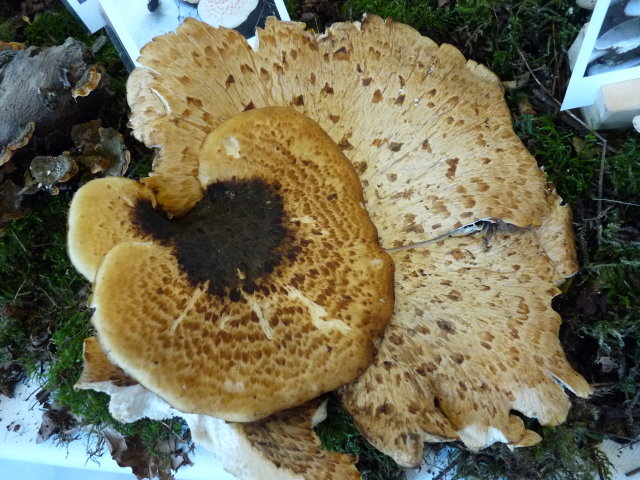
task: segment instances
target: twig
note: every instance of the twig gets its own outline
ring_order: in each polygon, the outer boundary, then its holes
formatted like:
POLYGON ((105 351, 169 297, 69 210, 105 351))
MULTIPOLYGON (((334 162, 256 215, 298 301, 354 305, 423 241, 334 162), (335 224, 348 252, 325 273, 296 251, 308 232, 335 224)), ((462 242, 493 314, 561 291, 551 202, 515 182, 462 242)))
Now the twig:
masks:
POLYGON ((447 466, 447 467, 440 471, 438 475, 437 476, 432 479, 434 480, 443 480, 448 472, 452 470, 452 469, 456 467, 459 461, 455 460, 456 461, 450 462, 447 466))
POLYGON ((173 430, 165 421, 161 421, 162 425, 164 425, 180 442, 184 442, 184 439, 174 431, 173 430))
POLYGON ((13 301, 14 302, 15 302, 19 295, 22 289, 26 282, 26 280, 23 280, 23 281, 17 290, 14 296, 13 301))
POLYGON ((629 477, 634 476, 639 473, 640 473, 640 467, 639 467, 625 473, 625 476, 629 477))
POLYGON ((607 140, 603 138, 603 143, 600 162, 599 178, 598 183, 598 198, 601 200, 597 200, 597 211, 598 213, 596 217, 597 219, 597 235, 599 245, 602 241, 602 225, 600 219, 601 219, 602 205, 603 188, 604 178, 604 172, 606 161, 607 144, 607 140))
POLYGON ((636 203, 629 202, 625 202, 617 200, 602 198, 596 198, 593 200, 619 204, 630 206, 640 207, 640 204, 636 203))
POLYGON ((25 253, 28 253, 24 245, 23 244, 14 232, 12 232, 13 237, 14 237, 25 253))
POLYGON ((622 259, 619 263, 609 263, 589 265, 585 265, 583 268, 587 270, 595 270, 607 268, 618 268, 624 265, 634 267, 640 267, 640 261, 626 260, 622 259))
POLYGON ((624 441, 629 442, 633 441, 633 438, 628 437, 616 434, 605 432, 601 432, 596 430, 588 429, 586 431, 609 438, 616 438, 624 441))
POLYGON ((44 288, 42 288, 40 289, 51 302, 56 308, 60 308, 59 306, 48 293, 44 288))
POLYGON ((596 450, 594 450, 591 455, 597 469, 599 480, 604 480, 607 478, 606 477, 602 463, 599 457, 595 451, 596 450))

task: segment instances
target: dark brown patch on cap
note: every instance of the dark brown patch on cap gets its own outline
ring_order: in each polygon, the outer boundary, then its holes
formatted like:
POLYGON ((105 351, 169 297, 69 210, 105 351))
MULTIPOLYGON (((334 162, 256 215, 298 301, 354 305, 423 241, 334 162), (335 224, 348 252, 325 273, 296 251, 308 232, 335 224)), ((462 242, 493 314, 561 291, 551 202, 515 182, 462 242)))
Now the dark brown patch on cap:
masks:
POLYGON ((171 220, 162 212, 153 208, 148 200, 140 200, 135 207, 134 224, 144 233, 173 248, 179 265, 194 287, 208 283, 208 293, 219 296, 227 296, 233 301, 240 301, 239 290, 255 290, 255 281, 271 273, 282 261, 294 261, 301 247, 295 246, 291 234, 284 225, 284 211, 283 200, 278 191, 279 187, 267 184, 258 179, 234 182, 218 182, 209 186, 205 196, 191 211, 181 218, 171 220))

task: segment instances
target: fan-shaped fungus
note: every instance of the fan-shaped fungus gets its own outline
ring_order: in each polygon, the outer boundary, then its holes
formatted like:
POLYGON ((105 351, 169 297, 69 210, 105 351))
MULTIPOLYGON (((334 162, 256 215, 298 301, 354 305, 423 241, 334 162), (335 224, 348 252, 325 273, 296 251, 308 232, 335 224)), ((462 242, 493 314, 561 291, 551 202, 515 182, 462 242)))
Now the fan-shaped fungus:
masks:
POLYGON ((237 32, 209 27, 189 19, 173 34, 158 38, 144 48, 139 62, 146 67, 134 70, 127 85, 135 136, 150 146, 159 146, 152 175, 143 181, 163 209, 176 216, 185 215, 202 197, 206 181, 245 171, 234 162, 235 142, 223 140, 219 151, 228 150, 227 161, 214 168, 209 166, 211 149, 199 149, 220 124, 246 110, 277 106, 292 108, 318 123, 350 160, 360 176, 367 210, 379 232, 381 245, 390 252, 397 266, 395 311, 375 361, 361 378, 341 391, 343 401, 368 439, 403 465, 413 466, 420 462, 423 440, 459 439, 475 450, 499 441, 521 446, 539 441, 511 411, 516 410, 552 425, 564 420, 570 403, 556 381, 584 397, 590 387, 568 364, 557 337, 560 319, 550 306, 558 284, 577 269, 569 213, 513 130, 499 81, 487 68, 467 60, 451 45, 437 45, 408 26, 370 16, 362 23, 338 23, 321 35, 306 31, 303 24, 268 21, 255 52, 237 32), (478 234, 479 228, 461 228, 486 221, 497 225, 478 234), (383 417, 386 428, 375 427, 374 419, 383 417))

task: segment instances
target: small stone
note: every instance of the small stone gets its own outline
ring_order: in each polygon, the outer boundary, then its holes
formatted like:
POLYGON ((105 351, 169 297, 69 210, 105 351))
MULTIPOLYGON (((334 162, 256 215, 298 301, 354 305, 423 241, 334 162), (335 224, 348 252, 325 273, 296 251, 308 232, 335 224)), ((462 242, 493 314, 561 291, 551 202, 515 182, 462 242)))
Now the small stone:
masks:
POLYGON ((638 115, 633 118, 632 122, 634 129, 640 133, 640 115, 638 115))

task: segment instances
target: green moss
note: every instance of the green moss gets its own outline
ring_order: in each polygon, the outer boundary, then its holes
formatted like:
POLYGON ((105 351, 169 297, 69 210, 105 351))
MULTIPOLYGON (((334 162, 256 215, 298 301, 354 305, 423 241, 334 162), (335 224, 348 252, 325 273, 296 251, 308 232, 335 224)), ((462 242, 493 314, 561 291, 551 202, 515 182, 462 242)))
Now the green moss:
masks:
POLYGON ((62 194, 58 197, 38 196, 33 206, 34 213, 10 224, 0 245, 0 299, 0 321, 3 327, 0 337, 0 355, 23 359, 29 365, 33 365, 35 360, 47 361, 51 355, 41 342, 46 342, 50 331, 54 329, 61 315, 76 311, 78 292, 84 283, 67 260, 65 245, 66 205, 68 197, 62 194), (29 342, 23 342, 24 338, 29 338, 29 342))
POLYGON ((364 480, 390 480, 399 479, 404 477, 403 469, 398 466, 392 459, 375 449, 359 432, 348 413, 340 406, 338 400, 332 395, 328 402, 327 419, 320 423, 315 429, 321 441, 323 447, 328 450, 355 455, 358 460, 356 465, 364 480))
POLYGON ((564 51, 573 40, 587 16, 584 10, 571 8, 566 2, 559 0, 540 2, 533 0, 506 2, 499 0, 464 0, 448 2, 445 7, 438 7, 435 0, 347 0, 342 8, 345 15, 357 21, 365 11, 409 24, 438 43, 451 43, 460 49, 467 57, 488 65, 495 73, 506 79, 513 78, 524 70, 520 51, 534 58, 532 68, 540 69, 537 74, 547 76, 554 74, 559 60, 556 55, 556 51, 564 51))
POLYGON ((284 0, 285 5, 291 17, 293 18, 301 3, 301 0, 284 0))
POLYGON ((30 45, 43 46, 49 46, 62 44, 69 36, 81 41, 87 41, 89 37, 87 32, 82 25, 78 23, 71 13, 63 7, 52 11, 47 11, 37 14, 29 26, 24 29, 24 40, 30 45))
POLYGON ((9 360, 18 361, 27 367, 31 376, 39 376, 42 363, 49 365, 43 388, 50 389, 56 405, 69 407, 73 412, 81 416, 86 424, 100 426, 109 425, 125 435, 137 435, 153 453, 161 441, 184 433, 184 424, 180 422, 156 422, 145 420, 126 425, 115 422, 108 412, 108 395, 88 390, 77 391, 73 388, 82 370, 83 339, 93 334, 87 305, 88 283, 75 271, 66 254, 66 217, 70 195, 62 193, 55 198, 43 193, 37 195, 31 214, 10 224, 0 244, 0 318, 0 365, 9 360))
POLYGON ((538 116, 524 114, 516 117, 515 126, 517 132, 525 143, 529 150, 543 167, 550 181, 555 185, 560 196, 568 203, 572 203, 585 194, 595 194, 597 186, 600 164, 599 148, 596 144, 596 138, 591 134, 579 137, 569 129, 558 124, 554 114, 546 114, 538 116), (575 148, 578 144, 579 151, 575 148))
POLYGON ((13 19, 8 19, 0 23, 0 41, 8 42, 13 41, 17 36, 19 25, 17 19, 11 18, 13 19))
POLYGON ((495 445, 475 454, 463 448, 457 448, 451 458, 456 464, 454 478, 468 480, 473 479, 538 480, 581 480, 595 477, 600 473, 603 479, 611 478, 610 466, 603 453, 594 447, 602 439, 581 428, 560 426, 553 428, 546 428, 542 430, 543 441, 536 446, 512 451, 503 444, 495 445))

